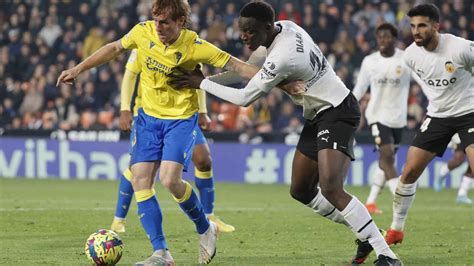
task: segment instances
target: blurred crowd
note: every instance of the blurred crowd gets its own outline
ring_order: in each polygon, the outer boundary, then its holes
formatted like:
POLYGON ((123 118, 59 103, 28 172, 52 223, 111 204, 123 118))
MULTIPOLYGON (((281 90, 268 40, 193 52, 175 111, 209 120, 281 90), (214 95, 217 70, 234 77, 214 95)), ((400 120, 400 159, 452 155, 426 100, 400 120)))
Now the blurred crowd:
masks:
MULTIPOLYGON (((149 19, 152 0, 3 0, 0 4, 0 127, 12 129, 117 129, 120 103, 120 86, 127 57, 127 53, 108 64, 82 74, 72 86, 66 85, 56 86, 56 80, 62 70, 74 66, 106 43, 119 39, 131 29, 137 22, 149 19)), ((276 0, 266 0, 275 8, 277 20, 292 20, 304 28, 313 38, 345 84, 352 90, 363 57, 376 50, 374 27, 385 21, 398 25, 400 36, 397 46, 403 49, 412 42, 409 23, 406 13, 418 1, 350 0, 300 0, 296 1, 276 0)), ((247 108, 238 107, 208 95, 208 108, 213 131, 298 132, 302 127, 301 109, 290 102, 289 98, 277 89, 247 108)), ((239 10, 246 1, 236 0, 190 0, 192 12, 190 27, 203 38, 235 56, 246 60, 250 53, 241 44, 237 22, 239 10)), ((474 2, 461 0, 432 1, 440 8, 442 14, 441 31, 454 34, 470 40, 474 40, 474 2)), ((424 117, 427 102, 418 85, 412 84, 408 100, 409 128, 417 128, 424 117)), ((361 108, 365 108, 369 95, 361 101, 361 108)), ((360 129, 367 128, 363 120, 360 129)), ((206 73, 211 74, 215 71, 208 69, 206 73)))

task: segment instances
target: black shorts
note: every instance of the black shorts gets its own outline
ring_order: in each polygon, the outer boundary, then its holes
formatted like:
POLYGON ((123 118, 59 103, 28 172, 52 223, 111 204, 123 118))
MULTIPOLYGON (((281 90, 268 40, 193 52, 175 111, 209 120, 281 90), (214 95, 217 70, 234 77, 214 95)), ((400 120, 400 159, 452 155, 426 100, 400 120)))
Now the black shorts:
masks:
POLYGON ((297 150, 313 160, 317 161, 317 155, 320 150, 327 149, 333 149, 341 151, 354 161, 354 155, 353 149, 354 141, 354 134, 360 122, 360 112, 359 105, 355 97, 350 93, 338 107, 332 107, 319 113, 313 120, 306 120, 304 127, 297 145, 297 150))
POLYGON ((454 134, 458 132, 461 142, 460 146, 461 146, 463 150, 469 145, 474 143, 474 113, 470 113, 459 117, 443 118, 427 117, 424 121, 417 133, 411 145, 437 154, 435 155, 442 157, 446 148, 454 134))
POLYGON ((374 139, 374 142, 377 147, 377 148, 385 144, 394 144, 395 148, 399 148, 398 147, 401 141, 403 130, 403 128, 393 128, 389 127, 377 122, 378 123, 371 124, 370 127, 372 135, 374 139))

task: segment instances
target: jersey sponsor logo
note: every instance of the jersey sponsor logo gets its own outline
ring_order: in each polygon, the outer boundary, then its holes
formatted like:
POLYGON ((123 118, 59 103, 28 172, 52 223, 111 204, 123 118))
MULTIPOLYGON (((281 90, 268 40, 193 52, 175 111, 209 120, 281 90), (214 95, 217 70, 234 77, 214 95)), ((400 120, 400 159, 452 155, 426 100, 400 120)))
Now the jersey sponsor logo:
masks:
POLYGON ((330 130, 325 129, 320 131, 319 131, 317 135, 317 139, 318 138, 323 135, 331 133, 328 131, 330 130))
POLYGON ((182 57, 182 53, 178 51, 179 52, 175 52, 176 60, 177 65, 182 57))
POLYGON ((152 41, 150 41, 150 47, 148 48, 152 49, 155 45, 156 44, 152 41))
POLYGON ((394 79, 386 78, 382 78, 384 79, 379 79, 377 80, 377 84, 384 85, 390 84, 391 85, 397 85, 401 83, 400 79, 394 79))
POLYGON ((304 48, 302 35, 300 33, 296 33, 296 51, 299 53, 304 53, 304 48))
POLYGON ((447 86, 455 83, 457 79, 454 77, 450 79, 434 79, 424 80, 427 84, 434 87, 438 87, 447 86))
POLYGON ((271 79, 276 77, 276 73, 274 73, 266 67, 268 66, 266 65, 271 64, 268 67, 273 67, 273 69, 275 68, 275 64, 271 62, 268 62, 262 67, 261 72, 261 79, 271 79))
POLYGON ((147 57, 146 61, 145 62, 147 68, 152 71, 156 71, 166 75, 171 72, 172 69, 169 67, 165 65, 150 57, 147 57))
POLYGON ((455 67, 452 61, 447 61, 445 64, 445 68, 448 73, 453 73, 455 71, 455 67))

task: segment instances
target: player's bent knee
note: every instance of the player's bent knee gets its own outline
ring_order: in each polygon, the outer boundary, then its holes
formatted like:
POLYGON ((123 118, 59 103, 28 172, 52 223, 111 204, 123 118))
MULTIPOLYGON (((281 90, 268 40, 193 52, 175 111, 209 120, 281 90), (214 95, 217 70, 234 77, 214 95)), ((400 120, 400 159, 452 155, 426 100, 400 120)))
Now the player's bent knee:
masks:
POLYGON ((306 204, 310 203, 312 199, 316 196, 316 193, 313 192, 307 189, 303 189, 298 187, 292 186, 290 189, 290 194, 292 198, 304 204, 306 204))
POLYGON ((138 190, 149 189, 153 187, 153 182, 152 178, 143 176, 132 176, 131 181, 133 189, 137 191, 138 190))
POLYGON ((192 162, 196 165, 195 166, 199 171, 204 172, 210 171, 212 168, 212 161, 210 157, 204 157, 206 158, 198 159, 192 162))
POLYGON ((465 157, 464 153, 460 152, 462 153, 455 153, 453 159, 452 159, 453 161, 453 165, 454 163, 455 167, 457 167, 463 163, 464 161, 464 157, 465 157))
POLYGON ((340 196, 343 191, 342 188, 339 188, 335 186, 330 186, 323 188, 322 186, 321 191, 322 195, 331 202, 333 202, 337 200, 340 196))
POLYGON ((173 191, 179 186, 181 182, 178 178, 166 177, 160 177, 160 180, 163 186, 168 189, 168 190, 173 191))

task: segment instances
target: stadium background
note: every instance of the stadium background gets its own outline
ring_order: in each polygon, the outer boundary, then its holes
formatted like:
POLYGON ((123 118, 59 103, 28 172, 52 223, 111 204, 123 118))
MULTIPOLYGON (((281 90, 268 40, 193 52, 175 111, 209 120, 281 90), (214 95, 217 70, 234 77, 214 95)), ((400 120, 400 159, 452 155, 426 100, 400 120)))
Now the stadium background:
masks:
MULTIPOLYGON (((82 179, 100 179, 115 180, 128 162, 126 134, 118 132, 119 89, 127 54, 109 64, 82 74, 74 86, 54 87, 60 71, 77 63, 107 42, 118 39, 136 23, 147 18, 152 0, 83 0, 0 0, 0 265, 82 265, 87 262, 83 248, 87 236, 99 228, 109 228, 113 216, 118 182, 86 181, 82 179)), ((355 251, 354 236, 344 227, 320 218, 290 197, 287 186, 295 140, 301 127, 301 112, 277 89, 247 109, 232 106, 208 95, 208 108, 212 119, 211 146, 216 178, 216 213, 236 227, 237 232, 219 236, 219 253, 212 263, 219 265, 346 265, 355 251)), ((395 23, 400 30, 399 46, 403 48, 411 42, 406 14, 408 9, 420 1, 368 1, 354 0, 298 1, 270 1, 277 11, 277 19, 293 19, 312 35, 347 86, 352 89, 362 58, 375 49, 373 30, 382 20, 395 23)), ((472 206, 455 205, 456 190, 450 188, 436 194, 430 189, 418 189, 415 203, 411 209, 404 244, 393 248, 406 265, 471 265, 474 235, 472 206)), ((190 0, 192 7, 192 28, 205 38, 227 51, 246 60, 249 51, 242 49, 234 22, 244 1, 204 0, 190 0)), ((196 246, 194 229, 170 196, 157 184, 157 195, 166 217, 164 224, 177 265, 196 264, 196 246)), ((474 40, 474 2, 467 0, 434 1, 442 11, 442 30, 474 40)), ((378 164, 364 120, 357 137, 356 160, 351 166, 347 182, 354 185, 367 185, 369 174, 378 164)), ((130 264, 149 256, 150 246, 136 216, 136 204, 132 203, 126 233, 121 236, 126 245, 120 264, 130 264)), ((407 144, 425 114, 426 100, 417 85, 412 85, 409 100, 409 130, 403 140, 407 144)), ((373 217, 381 228, 387 228, 391 222, 392 197, 385 188, 377 203, 384 213, 373 217)), ((420 187, 430 187, 440 167, 452 155, 449 149, 444 157, 433 162, 420 180, 420 187)), ((347 190, 362 200, 368 195, 368 186, 346 186, 347 190)), ((447 185, 457 187, 465 165, 453 173, 447 185)), ((404 164, 407 148, 405 144, 398 153, 398 169, 404 164)), ((364 109, 368 97, 360 104, 364 109)), ((368 264, 376 258, 371 254, 368 264)))
MULTIPOLYGON (((127 136, 118 132, 119 90, 127 54, 110 63, 82 74, 72 86, 55 84, 60 72, 78 63, 106 43, 120 38, 137 22, 148 19, 152 1, 145 0, 99 1, 44 0, 0 1, 0 135, 0 176, 13 177, 114 178, 126 166, 127 136), (111 154, 106 144, 97 146, 95 142, 117 142, 111 154), (70 151, 70 158, 65 155, 69 148, 76 145, 82 149, 70 151), (92 177, 89 172, 95 164, 99 168, 92 177), (35 160, 45 155, 47 159, 35 160)), ((287 180, 288 153, 292 154, 294 143, 302 127, 301 109, 297 107, 279 90, 273 91, 247 108, 238 107, 208 95, 209 115, 212 119, 211 146, 217 172, 237 165, 236 176, 224 177, 221 181, 250 181, 244 177, 248 172, 265 176, 252 182, 272 183, 287 180), (244 143, 230 148, 241 152, 228 159, 224 159, 229 152, 223 142, 244 143), (249 163, 258 159, 263 166, 253 172, 249 163)), ((418 1, 365 1, 361 0, 343 1, 274 1, 268 1, 275 7, 277 19, 291 19, 307 30, 320 47, 344 83, 352 90, 362 58, 376 50, 373 28, 383 21, 394 23, 400 30, 399 47, 403 48, 412 42, 406 11, 418 1)), ((245 60, 250 53, 241 44, 236 20, 243 1, 191 0, 191 28, 204 38, 228 52, 245 60)), ((441 30, 473 40, 474 28, 473 13, 474 5, 472 1, 452 0, 448 1, 435 1, 442 13, 441 30)), ((363 118, 358 136, 361 171, 351 171, 348 184, 368 184, 368 173, 374 170, 377 154, 372 152, 371 139, 363 118)), ((408 128, 403 143, 409 143, 414 131, 423 119, 427 102, 418 85, 412 83, 408 101, 408 128)), ((434 162, 427 171, 423 186, 430 186, 440 166, 434 162)), ((402 167, 407 150, 403 147, 398 156, 398 169, 402 167)), ((363 111, 366 106, 368 96, 360 103, 363 111)), ((440 164, 451 156, 449 150, 440 164)), ((453 175, 461 175, 461 169, 453 175)), ((205 69, 210 74, 215 70, 205 69)))

